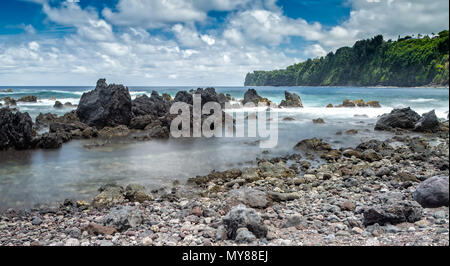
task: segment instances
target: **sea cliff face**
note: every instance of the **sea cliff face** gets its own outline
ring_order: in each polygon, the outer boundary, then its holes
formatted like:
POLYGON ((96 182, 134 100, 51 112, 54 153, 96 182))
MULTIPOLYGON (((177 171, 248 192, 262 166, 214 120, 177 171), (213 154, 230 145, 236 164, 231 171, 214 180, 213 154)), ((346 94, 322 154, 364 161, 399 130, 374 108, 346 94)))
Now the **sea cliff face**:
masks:
POLYGON ((343 47, 331 53, 324 57, 313 59, 287 67, 286 69, 270 71, 257 71, 247 74, 245 81, 245 86, 402 86, 406 87, 421 86, 449 86, 449 33, 447 29, 439 33, 439 35, 431 38, 427 36, 415 39, 408 36, 394 41, 385 41, 381 35, 375 37, 371 39, 358 41, 353 47, 343 47))

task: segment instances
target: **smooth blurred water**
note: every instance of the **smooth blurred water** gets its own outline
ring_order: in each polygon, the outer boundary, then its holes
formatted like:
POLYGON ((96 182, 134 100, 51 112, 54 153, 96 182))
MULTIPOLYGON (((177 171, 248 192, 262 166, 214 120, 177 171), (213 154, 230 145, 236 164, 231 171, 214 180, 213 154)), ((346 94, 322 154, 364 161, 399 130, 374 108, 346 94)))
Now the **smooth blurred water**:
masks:
MULTIPOLYGON (((415 110, 421 113, 434 109, 439 117, 446 118, 448 113, 449 89, 427 88, 363 88, 329 87, 254 87, 260 95, 278 103, 284 98, 284 91, 297 92, 301 97, 305 108, 275 110, 279 116, 279 134, 278 145, 267 154, 263 155, 254 138, 218 138, 153 140, 148 142, 130 143, 123 143, 120 139, 106 146, 90 149, 83 145, 99 142, 99 140, 85 140, 71 141, 58 150, 10 151, 0 153, 0 209, 11 207, 29 207, 37 203, 50 203, 68 198, 83 199, 91 199, 100 185, 114 181, 120 184, 139 183, 151 188, 170 185, 174 180, 184 181, 190 177, 207 174, 212 170, 221 170, 252 165, 257 157, 270 157, 292 153, 293 146, 301 140, 314 137, 322 138, 336 147, 353 147, 364 140, 389 137, 391 133, 373 131, 377 116, 390 111, 395 107, 411 106, 415 110), (338 104, 347 98, 351 99, 378 100, 383 108, 324 108, 329 103, 338 104), (312 119, 322 117, 327 123, 319 125, 313 124, 312 119), (355 135, 344 134, 348 129, 356 129, 360 132, 355 135), (296 121, 282 121, 286 117, 292 117, 296 121), (345 132, 341 135, 335 135, 339 131, 345 132)), ((36 95, 39 99, 38 103, 18 104, 19 110, 29 112, 33 118, 41 112, 65 113, 71 109, 57 110, 52 107, 54 103, 53 97, 62 102, 77 104, 83 92, 89 91, 92 87, 13 87, 13 93, 0 93, 0 98, 6 96, 17 98, 27 95, 36 95)), ((197 89, 194 87, 129 87, 132 97, 144 93, 149 94, 154 90, 174 96, 178 90, 197 89)), ((237 99, 241 99, 249 87, 217 87, 217 91, 230 94, 237 99)), ((9 88, 0 86, 0 91, 9 88)))

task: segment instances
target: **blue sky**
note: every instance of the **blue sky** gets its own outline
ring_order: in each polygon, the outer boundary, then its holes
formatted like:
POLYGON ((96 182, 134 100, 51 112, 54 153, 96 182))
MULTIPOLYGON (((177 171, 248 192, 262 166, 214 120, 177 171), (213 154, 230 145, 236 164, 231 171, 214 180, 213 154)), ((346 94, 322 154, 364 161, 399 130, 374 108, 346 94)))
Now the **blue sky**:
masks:
POLYGON ((246 73, 255 70, 265 70, 281 68, 306 59, 321 56, 342 46, 351 46, 356 40, 382 34, 389 38, 395 38, 399 35, 437 32, 448 28, 449 12, 448 1, 441 0, 277 0, 80 0, 10 0, 1 2, 0 11, 0 85, 92 85, 100 77, 105 77, 111 82, 118 82, 130 85, 196 85, 201 86, 242 85, 246 73))

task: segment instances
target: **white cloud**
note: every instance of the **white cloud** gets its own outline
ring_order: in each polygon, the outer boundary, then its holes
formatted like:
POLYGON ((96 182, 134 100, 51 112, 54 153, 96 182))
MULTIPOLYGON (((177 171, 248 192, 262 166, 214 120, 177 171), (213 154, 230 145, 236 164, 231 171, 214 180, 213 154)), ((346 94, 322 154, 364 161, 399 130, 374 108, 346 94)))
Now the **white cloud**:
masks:
POLYGON ((255 70, 268 70, 282 68, 301 60, 295 56, 304 58, 322 56, 329 51, 345 45, 352 45, 357 39, 370 37, 382 33, 386 36, 394 38, 398 35, 437 32, 448 27, 448 1, 432 1, 418 0, 414 1, 400 0, 350 0, 352 10, 349 19, 331 28, 326 28, 318 23, 311 23, 301 18, 293 19, 285 16, 274 0, 209 1, 203 0, 139 0, 119 1, 115 11, 106 9, 102 12, 105 17, 100 17, 98 11, 91 8, 81 8, 77 3, 65 3, 49 6, 45 0, 32 0, 41 3, 48 20, 61 25, 76 28, 75 32, 60 39, 48 39, 31 30, 15 43, 0 43, 0 84, 16 85, 93 85, 99 77, 106 77, 109 82, 124 83, 128 85, 242 85, 246 73, 255 70), (200 24, 208 21, 207 12, 211 10, 231 11, 224 23, 215 29, 203 30, 200 24), (289 44, 292 37, 299 37, 311 43, 305 50, 289 44), (146 30, 159 26, 162 32, 174 34, 175 38, 168 39, 164 34, 157 35, 151 34, 146 30))

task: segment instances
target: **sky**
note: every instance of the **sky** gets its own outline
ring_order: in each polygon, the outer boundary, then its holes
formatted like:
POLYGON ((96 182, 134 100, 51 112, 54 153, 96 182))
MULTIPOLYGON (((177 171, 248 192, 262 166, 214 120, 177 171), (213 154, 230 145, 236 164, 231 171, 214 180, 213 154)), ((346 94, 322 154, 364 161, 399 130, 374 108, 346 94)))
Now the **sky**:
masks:
POLYGON ((267 70, 280 69, 305 60, 322 56, 343 46, 352 46, 356 40, 368 38, 381 34, 387 39, 395 39, 399 36, 436 33, 449 28, 449 2, 444 0, 231 0, 3 0, 0 4, 0 86, 59 86, 94 85, 99 78, 106 78, 108 82, 124 84, 130 86, 242 86, 247 73, 256 70, 267 70))

